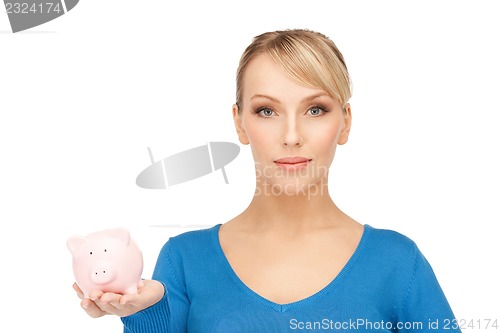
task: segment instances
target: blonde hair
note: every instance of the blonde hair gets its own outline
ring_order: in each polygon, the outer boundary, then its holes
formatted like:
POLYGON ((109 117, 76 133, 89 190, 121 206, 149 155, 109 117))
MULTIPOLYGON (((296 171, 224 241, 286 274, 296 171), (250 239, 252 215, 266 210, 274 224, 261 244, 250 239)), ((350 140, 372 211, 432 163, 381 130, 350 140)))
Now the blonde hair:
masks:
POLYGON ((236 86, 236 103, 240 113, 242 109, 243 79, 248 64, 259 54, 267 54, 285 74, 304 86, 322 89, 339 101, 343 110, 351 96, 351 82, 343 56, 332 40, 320 33, 304 29, 293 29, 281 31, 267 32, 253 38, 252 42, 245 50, 241 58, 237 71, 236 86))

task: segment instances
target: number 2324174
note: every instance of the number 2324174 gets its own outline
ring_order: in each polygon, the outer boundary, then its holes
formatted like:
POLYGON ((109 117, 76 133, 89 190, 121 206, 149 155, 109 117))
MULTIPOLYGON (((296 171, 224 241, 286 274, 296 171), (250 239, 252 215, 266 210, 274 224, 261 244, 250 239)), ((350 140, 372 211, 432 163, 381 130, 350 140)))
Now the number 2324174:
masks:
POLYGON ((460 330, 487 329, 498 330, 499 328, 498 319, 472 319, 468 320, 464 319, 459 319, 461 320, 455 319, 451 320, 449 319, 444 319, 442 328, 445 330, 455 330, 459 328, 460 330))
POLYGON ((36 14, 49 13, 54 12, 59 13, 63 10, 59 2, 55 3, 51 2, 43 2, 30 4, 26 3, 21 3, 17 2, 11 3, 7 2, 5 5, 7 14, 36 14))

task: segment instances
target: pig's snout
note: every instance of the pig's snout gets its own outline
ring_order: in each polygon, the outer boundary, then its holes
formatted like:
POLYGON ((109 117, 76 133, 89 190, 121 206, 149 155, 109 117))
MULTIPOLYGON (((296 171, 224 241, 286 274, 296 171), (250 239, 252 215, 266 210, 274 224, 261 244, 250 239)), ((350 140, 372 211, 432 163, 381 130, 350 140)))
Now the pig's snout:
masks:
POLYGON ((115 276, 114 272, 111 268, 110 265, 103 264, 99 264, 99 265, 94 266, 90 273, 90 279, 93 283, 98 284, 105 284, 110 282, 114 280, 115 276))

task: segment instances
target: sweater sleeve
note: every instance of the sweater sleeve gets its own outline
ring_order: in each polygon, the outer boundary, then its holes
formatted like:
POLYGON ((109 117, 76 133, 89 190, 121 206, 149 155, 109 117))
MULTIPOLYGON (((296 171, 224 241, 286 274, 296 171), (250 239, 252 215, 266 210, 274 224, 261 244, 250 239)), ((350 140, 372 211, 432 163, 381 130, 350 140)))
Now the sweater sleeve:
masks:
POLYGON ((184 276, 179 263, 174 261, 174 256, 171 250, 170 239, 162 249, 159 255, 153 274, 152 279, 161 282, 165 288, 165 293, 162 299, 156 304, 133 315, 121 318, 124 325, 124 333, 182 333, 187 332, 187 321, 189 310, 190 302, 187 295, 183 277, 184 276))
POLYGON ((400 313, 400 323, 405 326, 398 332, 427 332, 431 333, 440 332, 462 332, 456 326, 454 314, 440 286, 431 266, 419 249, 415 245, 412 269, 409 282, 406 288, 400 313), (420 324, 421 322, 421 326, 415 326, 420 324))

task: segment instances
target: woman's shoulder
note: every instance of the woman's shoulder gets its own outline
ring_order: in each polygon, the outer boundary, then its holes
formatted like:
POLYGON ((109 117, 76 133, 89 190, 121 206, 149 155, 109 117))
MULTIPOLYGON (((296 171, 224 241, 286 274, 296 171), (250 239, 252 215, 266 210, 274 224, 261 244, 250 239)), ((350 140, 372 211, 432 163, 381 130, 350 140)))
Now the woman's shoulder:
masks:
POLYGON ((187 231, 177 235, 170 237, 165 245, 169 248, 170 251, 181 252, 187 254, 191 253, 195 254, 206 250, 212 247, 214 239, 219 228, 220 224, 196 230, 187 231))
POLYGON ((411 280, 417 266, 417 263, 423 260, 423 256, 416 243, 408 236, 395 230, 371 227, 370 225, 365 225, 365 238, 362 250, 360 252, 359 259, 364 271, 368 270, 376 273, 370 278, 374 281, 378 281, 383 285, 388 281, 395 286, 395 290, 401 291, 406 288, 411 280))
POLYGON ((196 239, 206 237, 216 230, 220 225, 221 224, 216 224, 218 225, 201 227, 200 229, 194 230, 186 231, 174 236, 170 237, 170 239, 181 242, 188 241, 194 239, 196 239))
POLYGON ((400 257, 401 256, 406 257, 415 255, 418 250, 417 244, 408 236, 397 231, 391 229, 377 228, 367 224, 365 225, 366 239, 366 245, 371 251, 375 251, 386 256, 400 257))

